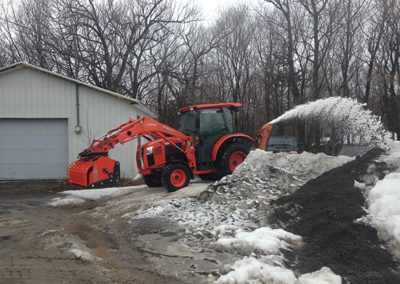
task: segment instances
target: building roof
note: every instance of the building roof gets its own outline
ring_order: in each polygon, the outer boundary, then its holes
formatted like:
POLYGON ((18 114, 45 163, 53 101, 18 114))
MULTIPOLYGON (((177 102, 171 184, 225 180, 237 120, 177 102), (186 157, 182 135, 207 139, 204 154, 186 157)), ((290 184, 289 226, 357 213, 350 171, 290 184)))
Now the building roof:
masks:
POLYGON ((139 100, 127 97, 115 92, 86 83, 54 72, 34 65, 24 62, 20 62, 1 68, 0 69, 0 76, 3 74, 25 68, 40 72, 77 84, 97 91, 106 94, 116 97, 116 98, 126 100, 130 104, 135 105, 138 109, 142 111, 147 115, 151 117, 156 118, 158 115, 149 109, 142 103, 139 100))

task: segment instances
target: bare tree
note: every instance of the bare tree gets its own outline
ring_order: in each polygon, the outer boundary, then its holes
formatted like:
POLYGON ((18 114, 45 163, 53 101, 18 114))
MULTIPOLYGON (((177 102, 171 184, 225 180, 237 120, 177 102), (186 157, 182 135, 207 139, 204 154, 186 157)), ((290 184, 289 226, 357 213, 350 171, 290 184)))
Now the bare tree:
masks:
POLYGON ((400 101, 399 97, 400 93, 400 86, 399 88, 400 76, 400 9, 398 0, 392 0, 388 3, 390 7, 386 16, 385 30, 382 37, 383 44, 382 57, 383 64, 379 64, 382 68, 381 74, 383 74, 384 88, 385 91, 383 95, 383 112, 386 118, 389 130, 393 132, 398 137, 400 137, 400 121, 399 113, 400 101))
POLYGON ((321 74, 321 67, 324 63, 324 59, 330 49, 331 45, 332 37, 336 31, 338 20, 338 5, 337 1, 321 0, 300 0, 301 4, 307 12, 310 21, 311 27, 310 37, 312 41, 312 62, 313 66, 312 71, 312 83, 311 87, 312 91, 312 98, 317 99, 321 97, 321 89, 322 85, 321 74))
POLYGON ((295 105, 300 101, 300 92, 297 83, 296 77, 294 57, 295 51, 295 41, 294 28, 292 22, 292 2, 288 0, 267 0, 265 1, 272 4, 283 14, 285 21, 284 25, 284 29, 286 33, 287 58, 288 72, 288 84, 290 87, 293 95, 295 105))
POLYGON ((371 85, 373 72, 377 54, 379 49, 381 45, 382 36, 384 31, 386 19, 388 13, 390 8, 389 1, 385 0, 376 0, 373 7, 372 14, 369 21, 366 26, 366 30, 365 34, 367 42, 367 51, 369 55, 368 64, 368 69, 366 77, 366 81, 364 101, 368 104, 370 99, 371 85))
POLYGON ((24 0, 16 6, 10 1, 7 6, 3 6, 3 10, 2 14, 3 19, 2 26, 3 34, 6 38, 8 40, 12 58, 15 61, 29 61, 43 68, 51 68, 50 64, 48 61, 49 53, 46 39, 47 39, 50 33, 50 24, 49 19, 46 15, 51 14, 49 2, 48 0, 24 0))
POLYGON ((351 96, 351 92, 349 84, 350 80, 355 76, 356 69, 352 68, 355 63, 357 54, 363 53, 360 49, 364 47, 360 44, 362 41, 362 37, 360 37, 361 32, 360 32, 364 25, 366 14, 370 3, 366 0, 343 0, 342 7, 343 21, 340 23, 339 34, 342 35, 337 37, 338 43, 338 48, 336 49, 335 56, 338 60, 340 65, 341 81, 338 92, 342 94, 342 96, 347 97, 351 96))

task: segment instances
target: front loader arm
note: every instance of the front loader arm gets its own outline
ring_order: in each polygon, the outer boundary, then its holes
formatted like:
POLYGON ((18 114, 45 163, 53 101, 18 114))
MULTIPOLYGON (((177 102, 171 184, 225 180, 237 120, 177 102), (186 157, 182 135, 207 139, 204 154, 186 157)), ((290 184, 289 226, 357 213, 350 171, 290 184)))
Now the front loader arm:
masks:
POLYGON ((179 131, 150 118, 144 117, 137 120, 131 121, 131 120, 111 130, 101 139, 95 139, 89 147, 79 154, 79 158, 88 158, 92 156, 103 155, 107 153, 118 144, 123 144, 138 138, 143 137, 149 140, 150 136, 154 139, 161 138, 167 141, 178 148, 176 144, 171 141, 168 137, 177 137, 187 142, 191 142, 192 138, 184 134, 179 131))

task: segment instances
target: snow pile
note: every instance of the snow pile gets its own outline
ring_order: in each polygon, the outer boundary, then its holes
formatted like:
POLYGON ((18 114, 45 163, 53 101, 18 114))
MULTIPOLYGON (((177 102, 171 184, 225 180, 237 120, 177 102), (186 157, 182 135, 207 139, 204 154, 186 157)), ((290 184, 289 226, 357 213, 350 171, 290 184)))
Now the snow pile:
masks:
POLYGON ((246 255, 243 259, 237 261, 229 267, 230 272, 218 278, 215 283, 219 284, 232 283, 261 283, 314 284, 329 284, 341 284, 341 277, 337 276, 328 267, 323 267, 319 271, 302 275, 297 279, 293 271, 285 268, 280 249, 283 248, 287 250, 293 247, 302 245, 302 238, 298 236, 281 229, 272 229, 268 227, 263 227, 250 232, 245 232, 239 228, 234 226, 218 226, 213 232, 218 239, 215 243, 216 250, 227 252, 233 254, 246 255))
POLYGON ((251 257, 249 257, 235 262, 231 268, 234 270, 220 277, 215 283, 218 284, 245 284, 249 283, 256 284, 270 283, 283 284, 341 284, 342 282, 341 277, 335 274, 327 267, 323 267, 318 271, 311 273, 304 274, 297 278, 292 271, 282 267, 270 265, 261 260, 251 257))
MULTIPOLYGON (((194 251, 213 251, 217 253, 222 251, 227 255, 227 259, 234 259, 251 256, 263 260, 262 270, 249 267, 243 270, 249 270, 246 282, 235 281, 232 275, 241 274, 241 272, 232 271, 220 278, 218 283, 270 283, 269 279, 281 279, 275 273, 282 274, 290 280, 281 283, 293 283, 298 280, 291 271, 283 269, 284 263, 280 249, 288 249, 301 243, 301 237, 292 234, 283 230, 267 228, 269 214, 271 209, 271 201, 295 191, 310 180, 332 169, 340 166, 354 159, 346 156, 333 157, 322 154, 313 154, 305 152, 301 154, 274 153, 256 150, 250 153, 242 164, 237 167, 232 175, 227 176, 211 185, 196 198, 185 198, 167 199, 151 204, 143 204, 141 210, 123 215, 128 221, 146 218, 166 218, 176 222, 185 229, 185 234, 180 237, 180 242, 194 251)), ((236 263, 238 270, 240 265, 236 263)))
POLYGON ((127 187, 118 187, 95 189, 72 190, 61 192, 59 193, 67 196, 61 197, 53 198, 51 202, 47 204, 52 207, 71 205, 76 205, 81 204, 87 201, 100 200, 108 199, 128 194, 140 188, 143 188, 143 186, 131 186, 127 187))
POLYGON ((220 225, 232 225, 250 229, 258 228, 267 217, 270 209, 270 201, 289 193, 293 192, 308 181, 332 169, 340 166, 354 159, 343 155, 336 157, 326 155, 322 153, 314 154, 303 152, 302 154, 272 153, 259 150, 251 151, 243 163, 236 168, 233 174, 225 177, 211 185, 200 195, 199 199, 191 198, 166 199, 148 208, 143 208, 137 212, 124 215, 125 218, 137 219, 159 217, 170 218, 186 228, 187 232, 194 232, 205 229, 209 231, 220 225))
MULTIPOLYGON (((245 224, 250 227, 258 227, 251 221, 256 215, 256 208, 227 208, 225 204, 220 204, 212 202, 205 202, 201 203, 198 199, 192 198, 177 198, 175 199, 165 199, 158 202, 154 205, 148 208, 135 212, 123 215, 124 218, 131 218, 135 219, 160 217, 167 218, 174 220, 180 225, 185 227, 188 232, 200 230, 207 228, 211 230, 215 227, 221 224, 243 226, 245 224)), ((183 193, 186 189, 181 190, 183 193)))
POLYGON ((233 174, 225 177, 215 183, 205 192, 201 196, 202 199, 216 203, 220 205, 227 204, 230 208, 249 209, 255 209, 259 215, 265 215, 262 211, 268 211, 270 201, 278 198, 286 194, 294 192, 308 181, 317 177, 323 173, 353 160, 353 158, 345 156, 332 157, 322 153, 314 154, 306 152, 299 154, 275 153, 267 152, 257 149, 249 154, 244 162, 236 168, 233 174))
MULTIPOLYGON (((267 217, 270 209, 270 201, 278 198, 283 195, 293 192, 308 181, 331 169, 338 167, 354 159, 346 156, 331 157, 322 153, 314 154, 303 152, 302 154, 272 153, 259 150, 255 150, 250 153, 242 164, 237 167, 232 175, 227 176, 211 185, 200 195, 199 199, 189 198, 165 199, 149 207, 144 206, 142 210, 124 215, 124 217, 136 219, 161 217, 173 219, 186 228, 187 232, 197 232, 205 229, 209 231, 220 225, 232 225, 250 229, 258 228, 267 217)), ((177 192, 185 192, 185 188, 177 192)))
MULTIPOLYGON (((399 205, 400 201, 400 173, 390 173, 382 180, 377 182, 375 186, 370 190, 367 200, 369 204, 369 217, 373 225, 378 228, 380 235, 384 240, 388 241, 395 247, 400 247, 400 209, 399 205)), ((400 255, 400 250, 395 252, 400 255)))
POLYGON ((268 255, 280 253, 280 248, 288 249, 290 244, 291 245, 301 244, 302 239, 301 237, 288 232, 282 229, 273 229, 266 227, 259 228, 251 232, 246 232, 236 227, 228 227, 229 230, 226 230, 226 226, 218 227, 214 230, 218 238, 217 242, 214 244, 217 250, 233 253, 238 253, 244 255, 248 255, 255 252, 268 255))
POLYGON ((365 195, 368 206, 368 214, 367 218, 363 218, 364 222, 368 223, 377 228, 380 236, 383 240, 388 242, 393 249, 393 253, 400 257, 400 209, 399 205, 400 199, 400 141, 395 141, 391 140, 387 143, 391 148, 384 154, 379 157, 379 161, 384 162, 392 173, 387 174, 382 180, 378 180, 375 174, 370 167, 367 169, 367 173, 363 178, 363 183, 355 182, 355 187, 360 188, 365 195))
POLYGON ((370 110, 365 109, 365 104, 361 104, 356 100, 348 98, 336 97, 329 97, 331 98, 322 99, 298 106, 288 111, 279 117, 270 122, 272 124, 296 118, 303 119, 310 119, 324 124, 328 126, 334 126, 337 135, 344 138, 349 134, 358 139, 359 144, 371 144, 382 147, 385 147, 385 137, 387 133, 384 128, 378 117, 372 114, 370 110))

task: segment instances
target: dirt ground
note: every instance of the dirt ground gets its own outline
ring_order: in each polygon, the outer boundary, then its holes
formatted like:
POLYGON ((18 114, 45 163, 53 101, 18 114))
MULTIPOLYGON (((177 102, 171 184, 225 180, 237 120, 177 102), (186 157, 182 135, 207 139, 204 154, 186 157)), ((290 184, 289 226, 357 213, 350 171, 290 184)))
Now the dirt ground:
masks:
POLYGON ((318 178, 310 181, 292 195, 281 198, 275 202, 276 208, 274 218, 281 224, 286 224, 285 229, 296 234, 303 236, 306 246, 299 251, 285 253, 294 264, 292 268, 302 273, 312 272, 323 266, 327 266, 342 277, 345 283, 400 283, 400 276, 399 265, 378 237, 377 232, 373 227, 368 226, 361 222, 354 221, 366 215, 364 208, 365 204, 365 199, 360 189, 354 187, 354 180, 362 181, 367 169, 371 164, 375 164, 377 170, 376 175, 381 178, 386 165, 373 160, 380 152, 375 150, 362 157, 342 167, 329 171, 318 178))
POLYGON ((89 202, 81 206, 73 206, 58 208, 53 208, 46 205, 52 198, 56 197, 56 193, 72 188, 63 181, 27 181, 25 182, 0 182, 0 283, 167 283, 185 283, 173 277, 162 274, 147 260, 147 256, 136 245, 132 238, 132 232, 124 227, 124 223, 117 220, 113 222, 104 222, 103 216, 93 217, 93 210, 104 205, 100 202, 89 202), (93 254, 87 255, 81 251, 89 251, 93 254), (70 253, 74 248, 78 253, 70 253))

